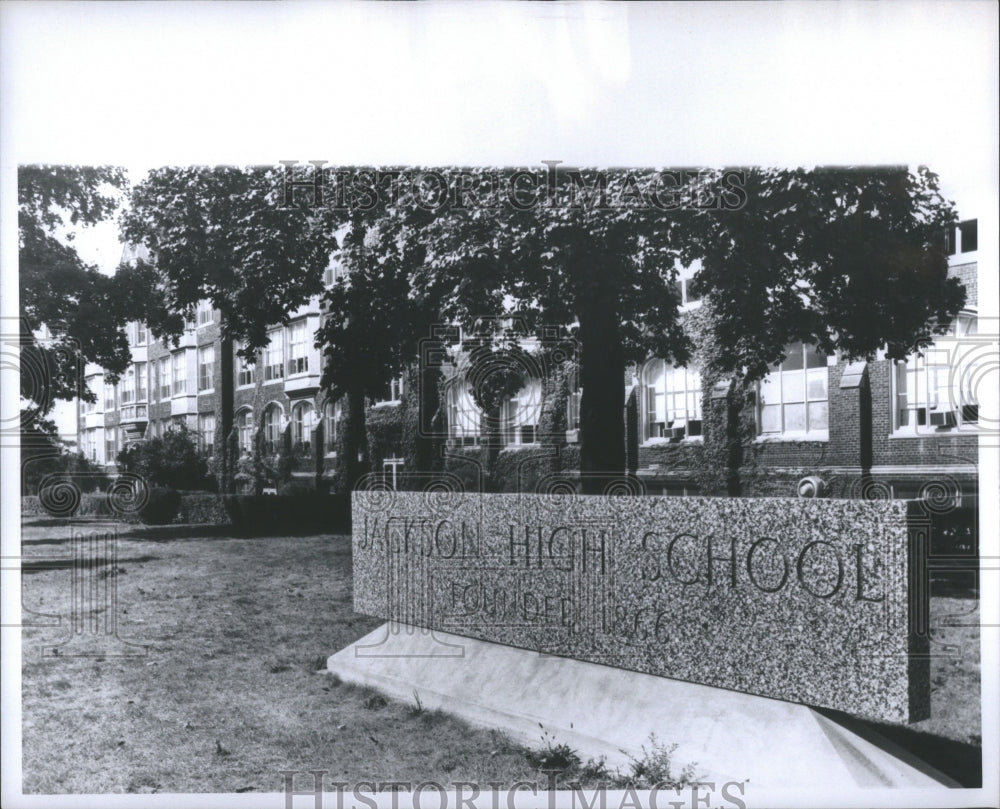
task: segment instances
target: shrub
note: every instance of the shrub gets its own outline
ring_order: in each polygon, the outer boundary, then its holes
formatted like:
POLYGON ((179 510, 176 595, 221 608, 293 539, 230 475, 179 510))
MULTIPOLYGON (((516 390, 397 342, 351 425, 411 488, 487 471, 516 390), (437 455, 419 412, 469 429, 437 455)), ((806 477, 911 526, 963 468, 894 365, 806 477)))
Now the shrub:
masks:
POLYGON ((278 495, 307 495, 316 493, 316 489, 312 479, 292 478, 278 487, 277 492, 278 495))
POLYGON ((230 522, 221 497, 214 494, 195 492, 181 493, 179 511, 173 522, 188 524, 203 524, 224 525, 230 522))
POLYGON ((557 470, 557 450, 553 447, 504 448, 498 455, 495 474, 497 491, 514 493, 521 492, 534 492, 539 480, 557 470))
POLYGON ((149 492, 147 501, 140 510, 140 517, 143 523, 154 525, 166 525, 171 523, 177 515, 180 507, 181 496, 176 490, 164 488, 153 488, 149 492))
POLYGON ((179 490, 207 490, 211 487, 206 459, 200 456, 191 432, 182 424, 178 429, 168 430, 162 438, 155 438, 135 443, 124 449, 117 456, 118 466, 125 471, 137 474, 154 486, 179 490))

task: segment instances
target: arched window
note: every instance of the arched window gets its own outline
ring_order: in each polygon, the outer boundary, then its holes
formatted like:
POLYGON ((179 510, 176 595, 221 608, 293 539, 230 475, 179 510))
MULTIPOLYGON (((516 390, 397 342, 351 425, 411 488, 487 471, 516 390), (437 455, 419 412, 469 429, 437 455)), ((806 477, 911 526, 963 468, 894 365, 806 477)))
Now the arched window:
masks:
POLYGON ((271 403, 265 409, 263 415, 264 449, 267 454, 276 454, 280 451, 281 445, 281 434, 283 427, 283 413, 280 406, 275 403, 271 403))
POLYGON ((314 426, 314 411, 312 403, 308 401, 303 401, 295 404, 291 411, 291 435, 293 451, 309 453, 311 449, 312 430, 314 426))
POLYGON ((235 418, 238 436, 238 444, 240 452, 248 454, 252 452, 253 421, 252 416, 252 411, 248 408, 238 411, 235 418))
POLYGON ((542 388, 540 379, 529 379, 523 388, 515 395, 504 402, 501 411, 501 420, 503 425, 506 445, 515 445, 535 444, 542 401, 542 388))
POLYGON ((324 406, 324 454, 330 454, 336 452, 338 433, 338 427, 342 417, 342 405, 339 400, 336 402, 327 401, 324 406))
POLYGON ((651 359, 643 366, 642 379, 645 392, 645 412, 646 438, 680 438, 701 435, 702 401, 701 378, 698 369, 671 366, 661 359, 651 359))
POLYGON ((481 413, 472 396, 469 384, 464 380, 459 380, 447 387, 446 396, 448 427, 449 437, 456 443, 462 445, 478 443, 480 435, 481 413))

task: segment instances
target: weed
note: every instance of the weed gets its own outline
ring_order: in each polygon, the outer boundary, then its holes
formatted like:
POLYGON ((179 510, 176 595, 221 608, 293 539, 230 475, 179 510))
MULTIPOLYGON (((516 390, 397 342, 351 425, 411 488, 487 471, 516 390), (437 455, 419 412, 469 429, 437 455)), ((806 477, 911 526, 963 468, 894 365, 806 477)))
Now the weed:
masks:
POLYGON ((581 761, 577 752, 566 743, 555 744, 555 738, 546 731, 540 722, 538 727, 542 728, 542 747, 536 750, 529 750, 527 756, 532 765, 542 770, 566 772, 579 766, 581 761))
POLYGON ((622 786, 631 785, 640 789, 651 789, 655 787, 687 787, 697 782, 694 775, 696 763, 686 765, 677 776, 673 775, 671 758, 677 747, 676 743, 668 746, 657 740, 655 733, 649 735, 649 748, 642 744, 642 757, 636 757, 628 754, 632 773, 626 776, 619 772, 613 779, 613 786, 622 786))

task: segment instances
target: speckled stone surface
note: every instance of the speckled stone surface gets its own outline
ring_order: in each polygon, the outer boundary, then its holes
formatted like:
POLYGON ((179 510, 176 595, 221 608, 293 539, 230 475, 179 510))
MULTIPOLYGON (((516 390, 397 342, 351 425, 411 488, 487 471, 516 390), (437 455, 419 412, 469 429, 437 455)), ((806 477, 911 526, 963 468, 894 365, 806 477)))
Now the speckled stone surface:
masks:
POLYGON ((353 494, 354 609, 389 620, 627 669, 833 709, 880 721, 906 723, 929 716, 929 665, 920 626, 926 615, 926 588, 913 586, 919 567, 910 567, 911 545, 926 540, 926 533, 902 501, 565 496, 364 491, 353 494))

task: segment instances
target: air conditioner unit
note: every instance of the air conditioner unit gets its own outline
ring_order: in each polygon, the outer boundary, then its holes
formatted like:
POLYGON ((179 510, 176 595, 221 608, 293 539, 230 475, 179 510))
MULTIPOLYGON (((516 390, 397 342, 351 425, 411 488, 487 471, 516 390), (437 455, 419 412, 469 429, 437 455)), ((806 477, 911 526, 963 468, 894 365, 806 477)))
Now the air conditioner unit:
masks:
POLYGON ((955 427, 957 423, 956 413, 953 411, 933 411, 929 413, 930 419, 930 426, 939 427, 945 428, 950 427, 955 427))
POLYGON ((827 486, 825 482, 820 478, 816 476, 808 476, 801 479, 797 485, 797 492, 799 497, 806 498, 816 498, 825 496, 827 486))

